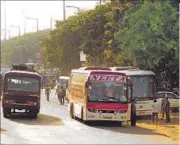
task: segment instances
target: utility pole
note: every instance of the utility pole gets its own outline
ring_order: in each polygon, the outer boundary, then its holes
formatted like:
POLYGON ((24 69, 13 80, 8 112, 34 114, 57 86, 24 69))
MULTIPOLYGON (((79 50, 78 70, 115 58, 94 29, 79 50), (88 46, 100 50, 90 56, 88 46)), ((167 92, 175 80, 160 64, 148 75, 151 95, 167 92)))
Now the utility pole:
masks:
POLYGON ((11 25, 11 27, 18 28, 19 32, 19 38, 20 36, 20 26, 11 25))
POLYGON ((65 6, 66 8, 65 4, 65 0, 63 0, 63 19, 65 22, 66 16, 66 11, 65 6))
POLYGON ((26 32, 26 17, 25 12, 27 11, 24 10, 22 11, 23 15, 24 27, 24 35, 26 32))
POLYGON ((6 1, 4 1, 4 31, 5 29, 4 34, 4 40, 6 40, 6 31, 7 27, 5 26, 7 26, 6 21, 6 1))
POLYGON ((79 7, 68 5, 65 7, 70 8, 74 8, 78 10, 79 13, 81 10, 81 8, 79 7))
MULTIPOLYGON (((9 40, 11 36, 10 35, 10 30, 9 29, 7 30, 8 34, 8 35, 9 40)), ((3 29, 1 30, 4 31, 5 34, 5 29, 3 29)))
POLYGON ((52 31, 52 27, 53 19, 51 16, 50 23, 50 28, 52 31))

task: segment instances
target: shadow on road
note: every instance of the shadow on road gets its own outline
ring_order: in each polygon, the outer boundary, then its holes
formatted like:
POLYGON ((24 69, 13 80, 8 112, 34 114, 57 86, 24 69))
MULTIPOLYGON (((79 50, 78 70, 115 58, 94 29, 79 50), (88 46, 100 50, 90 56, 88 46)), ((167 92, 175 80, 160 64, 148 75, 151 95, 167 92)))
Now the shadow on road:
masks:
POLYGON ((48 126, 46 125, 51 126, 57 126, 64 125, 63 121, 60 118, 47 115, 43 114, 38 114, 38 117, 35 119, 29 117, 28 118, 26 114, 19 114, 17 115, 13 114, 10 119, 12 121, 23 124, 28 125, 41 125, 41 126, 45 125, 48 126))
POLYGON ((161 135, 165 136, 164 134, 160 134, 155 132, 152 130, 139 127, 132 127, 129 125, 125 126, 121 126, 121 124, 117 122, 92 122, 88 123, 89 126, 105 130, 111 131, 115 133, 122 133, 129 134, 144 135, 161 135))

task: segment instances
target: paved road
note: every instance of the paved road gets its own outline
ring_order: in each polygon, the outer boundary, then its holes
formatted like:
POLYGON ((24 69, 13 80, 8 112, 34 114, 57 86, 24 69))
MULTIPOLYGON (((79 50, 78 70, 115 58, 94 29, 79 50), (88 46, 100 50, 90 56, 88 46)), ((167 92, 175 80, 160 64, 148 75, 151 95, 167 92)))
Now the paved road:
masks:
MULTIPOLYGON (((41 111, 37 119, 26 119, 24 116, 18 117, 15 116, 10 119, 6 119, 2 117, 2 112, 1 115, 1 128, 5 130, 1 132, 1 143, 4 144, 53 144, 73 144, 71 143, 80 144, 152 144, 157 144, 161 143, 166 144, 171 144, 175 143, 166 137, 157 134, 151 131, 143 129, 136 127, 119 127, 119 125, 106 123, 107 124, 95 124, 87 126, 83 124, 79 121, 70 119, 67 112, 67 106, 60 106, 57 102, 57 98, 52 95, 51 102, 46 102, 46 100, 42 98, 42 106, 41 111)), ((44 95, 41 96, 45 99, 44 95)))

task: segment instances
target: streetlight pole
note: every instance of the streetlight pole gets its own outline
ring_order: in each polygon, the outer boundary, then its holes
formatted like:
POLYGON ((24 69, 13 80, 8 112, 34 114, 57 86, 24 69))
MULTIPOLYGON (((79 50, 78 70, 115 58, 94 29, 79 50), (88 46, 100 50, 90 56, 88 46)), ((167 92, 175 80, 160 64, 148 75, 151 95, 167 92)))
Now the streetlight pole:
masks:
POLYGON ((11 25, 10 27, 18 28, 19 32, 19 38, 20 36, 20 26, 11 25))
POLYGON ((81 10, 81 8, 74 6, 67 5, 66 7, 69 8, 74 8, 78 10, 79 13, 81 10))
POLYGON ((52 27, 53 23, 52 25, 53 21, 53 18, 51 16, 50 23, 50 27, 51 31, 52 29, 53 25, 52 27))
POLYGON ((22 11, 23 15, 24 25, 24 35, 26 32, 26 17, 25 12, 28 12, 25 10, 22 11))
MULTIPOLYGON (((8 37, 10 40, 10 30, 6 30, 8 33, 8 37)), ((1 30, 4 31, 5 34, 5 29, 3 29, 1 30)))
POLYGON ((7 25, 6 22, 6 2, 4 0, 4 29, 5 31, 4 36, 4 40, 6 40, 6 28, 7 30, 6 25, 7 25))
POLYGON ((29 19, 36 20, 37 27, 37 31, 38 33, 39 25, 38 18, 34 18, 28 17, 26 18, 29 19))
POLYGON ((63 0, 63 19, 65 22, 66 16, 66 10, 65 9, 66 5, 65 4, 65 0, 63 0))
POLYGON ((53 19, 51 16, 50 23, 50 28, 52 31, 53 27, 53 21, 56 21, 56 19, 53 19))

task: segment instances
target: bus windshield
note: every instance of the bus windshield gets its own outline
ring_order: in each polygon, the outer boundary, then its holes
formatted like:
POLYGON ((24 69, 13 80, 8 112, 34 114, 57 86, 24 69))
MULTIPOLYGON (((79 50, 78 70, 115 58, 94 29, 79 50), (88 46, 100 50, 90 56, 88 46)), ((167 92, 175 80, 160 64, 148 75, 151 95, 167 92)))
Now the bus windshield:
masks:
POLYGON ((36 78, 24 77, 10 77, 6 78, 6 83, 7 85, 6 90, 11 91, 16 91, 31 92, 39 92, 40 86, 39 81, 40 80, 36 78))
POLYGON ((156 97, 155 96, 155 86, 154 77, 152 76, 131 76, 133 84, 133 97, 146 98, 156 97))
POLYGON ((88 89, 88 101, 91 102, 107 102, 123 103, 127 103, 128 99, 126 95, 126 86, 124 82, 113 81, 110 79, 111 81, 107 81, 91 80, 90 83, 91 84, 88 89))

